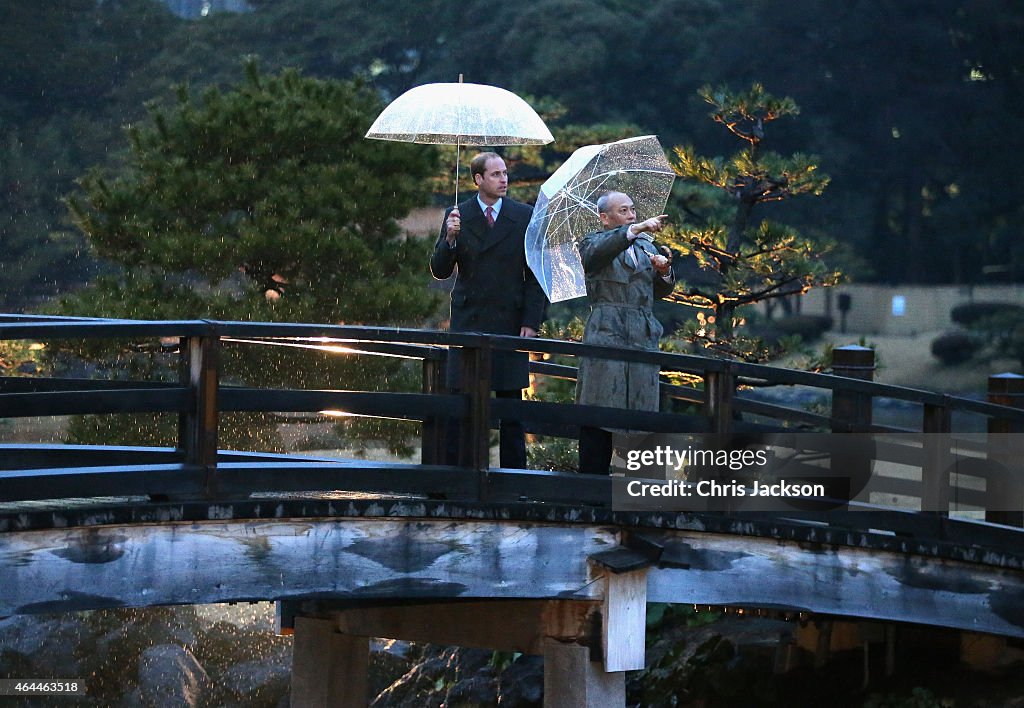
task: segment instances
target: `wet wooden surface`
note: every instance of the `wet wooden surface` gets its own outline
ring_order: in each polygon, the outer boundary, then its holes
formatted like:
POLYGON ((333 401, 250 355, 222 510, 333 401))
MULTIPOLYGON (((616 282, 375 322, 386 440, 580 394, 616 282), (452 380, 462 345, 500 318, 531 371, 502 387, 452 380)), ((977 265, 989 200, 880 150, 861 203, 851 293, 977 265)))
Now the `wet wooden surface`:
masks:
POLYGON ((38 511, 63 525, 0 533, 0 615, 70 611, 106 607, 259 600, 405 600, 482 598, 599 600, 603 590, 587 558, 623 544, 655 548, 647 581, 647 601, 733 606, 914 622, 1024 638, 1024 570, 1015 554, 972 560, 966 548, 959 558, 905 553, 899 542, 884 534, 846 538, 860 543, 829 543, 823 529, 808 526, 800 533, 774 525, 686 516, 656 518, 550 505, 469 505, 409 499, 352 499, 310 500, 283 498, 199 507, 168 505, 130 523, 118 523, 116 511, 38 511))

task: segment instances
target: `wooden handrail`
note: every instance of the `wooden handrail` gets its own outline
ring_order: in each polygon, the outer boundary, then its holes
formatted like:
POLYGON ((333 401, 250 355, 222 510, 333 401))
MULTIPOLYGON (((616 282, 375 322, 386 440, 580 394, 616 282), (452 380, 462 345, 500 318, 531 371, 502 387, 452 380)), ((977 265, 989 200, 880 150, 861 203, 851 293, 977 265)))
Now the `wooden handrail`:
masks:
POLYGON ((426 350, 410 349, 402 353, 411 356, 439 356, 437 348, 480 346, 485 340, 492 349, 500 351, 522 350, 540 353, 615 359, 660 365, 663 371, 678 371, 699 374, 724 371, 727 364, 735 377, 760 380, 772 385, 796 385, 870 395, 874 398, 888 398, 924 405, 943 405, 954 411, 962 411, 1024 423, 1024 410, 1009 406, 905 387, 828 374, 807 372, 762 365, 733 362, 697 355, 647 351, 552 340, 403 328, 291 323, 259 323, 204 320, 152 321, 74 318, 9 320, 28 316, 0 315, 0 339, 64 339, 87 338, 189 337, 204 334, 235 338, 327 337, 361 343, 361 348, 371 348, 375 342, 425 346, 426 350))
MULTIPOLYGON (((46 416, 128 412, 167 412, 180 414, 178 454, 186 468, 205 470, 205 494, 212 499, 220 495, 218 421, 221 412, 314 412, 338 407, 360 414, 422 421, 423 465, 435 465, 442 459, 442 419, 461 419, 462 465, 478 475, 473 487, 482 495, 487 489, 489 431, 498 418, 516 418, 573 436, 581 424, 676 433, 714 433, 720 436, 772 430, 771 425, 742 421, 739 412, 765 417, 785 427, 893 432, 870 417, 870 400, 888 398, 922 405, 921 427, 915 433, 928 435, 918 486, 923 508, 947 512, 951 493, 949 467, 969 458, 950 452, 953 412, 967 412, 1017 427, 1024 423, 1024 410, 999 397, 987 402, 865 381, 856 359, 865 352, 854 352, 852 362, 837 361, 836 372, 848 375, 810 373, 685 354, 667 353, 549 340, 401 328, 310 324, 231 322, 209 320, 151 321, 0 315, 0 340, 122 339, 160 339, 163 352, 174 352, 173 341, 182 364, 179 383, 21 377, 0 377, 0 417, 46 416), (663 393, 697 407, 701 414, 647 413, 589 406, 494 399, 490 398, 490 352, 514 350, 578 357, 612 358, 659 365, 663 371, 684 371, 701 377, 704 390, 663 384, 663 393), (423 362, 421 393, 251 388, 223 385, 217 353, 225 343, 235 347, 253 343, 311 347, 342 345, 342 352, 418 359, 423 362), (755 379, 769 384, 806 386, 832 392, 833 412, 827 416, 747 398, 736 382, 755 379), (462 395, 446 393, 443 383, 443 361, 449 349, 459 348, 466 363, 462 395)), ((574 380, 576 367, 548 362, 531 362, 534 374, 574 380)))

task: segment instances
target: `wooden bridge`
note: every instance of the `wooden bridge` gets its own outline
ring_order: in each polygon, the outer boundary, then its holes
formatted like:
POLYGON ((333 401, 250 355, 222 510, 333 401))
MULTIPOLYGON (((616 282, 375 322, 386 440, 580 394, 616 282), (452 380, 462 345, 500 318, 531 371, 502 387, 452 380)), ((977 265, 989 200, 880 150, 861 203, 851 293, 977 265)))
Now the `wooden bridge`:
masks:
POLYGON ((131 373, 42 376, 30 371, 0 379, 0 424, 18 418, 135 414, 174 419, 175 439, 165 446, 95 445, 11 441, 0 428, 0 616, 115 607, 276 600, 282 632, 295 630, 293 705, 364 705, 368 637, 389 637, 544 654, 547 706, 608 706, 624 701, 624 671, 643 667, 646 603, 667 602, 731 608, 801 620, 916 623, 1017 640, 1024 638, 1024 481, 1017 432, 1024 423, 1024 378, 993 376, 987 402, 873 383, 873 352, 859 347, 837 349, 833 374, 814 374, 687 355, 621 350, 566 342, 389 328, 201 321, 150 322, 0 315, 0 341, 117 343, 124 350, 163 360, 168 377, 131 373), (841 461, 849 495, 761 505, 729 502, 696 508, 624 498, 625 477, 595 477, 567 472, 491 468, 489 433, 500 418, 518 418, 538 435, 574 438, 581 424, 642 430, 664 436, 697 436, 725 446, 809 436, 789 446, 814 449, 816 440, 866 440, 852 448, 816 449, 790 463, 789 472, 811 478, 841 461), (572 358, 582 355, 646 361, 687 376, 693 385, 663 384, 662 414, 489 397, 490 352, 526 348, 537 356, 530 366, 537 378, 573 379, 572 358), (411 464, 261 450, 225 450, 219 444, 225 419, 240 413, 319 420, 324 411, 408 421, 419 427, 420 460, 411 464), (392 357, 420 379, 419 390, 354 390, 344 381, 274 388, 248 382, 244 371, 231 369, 232 352, 269 345, 292 347, 324 357, 392 357), (768 402, 753 392, 766 384, 824 393, 815 411, 768 402), (441 385, 446 351, 459 347, 466 363, 462 395, 441 385), (912 428, 878 424, 874 411, 885 401, 899 403, 919 424, 912 428), (463 466, 441 465, 445 423, 458 426, 463 466))

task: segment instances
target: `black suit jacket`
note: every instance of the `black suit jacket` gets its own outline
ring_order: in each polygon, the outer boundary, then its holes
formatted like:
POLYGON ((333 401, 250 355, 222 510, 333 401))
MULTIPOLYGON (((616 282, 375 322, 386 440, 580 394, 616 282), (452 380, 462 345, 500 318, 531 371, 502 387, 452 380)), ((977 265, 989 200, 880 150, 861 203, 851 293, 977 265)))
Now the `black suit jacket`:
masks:
MULTIPOLYGON (((524 244, 526 231, 533 208, 505 197, 493 229, 489 227, 475 195, 459 205, 461 228, 454 248, 448 247, 444 220, 430 262, 431 272, 436 279, 447 279, 458 266, 458 276, 451 294, 451 331, 478 332, 517 336, 524 325, 538 330, 544 318, 547 299, 526 261, 524 244)), ((492 364, 493 388, 500 391, 528 386, 528 360, 524 354, 509 353, 496 356, 492 364)), ((449 382, 454 385, 458 373, 458 356, 449 358, 449 382)), ((451 209, 445 212, 446 221, 451 209)))

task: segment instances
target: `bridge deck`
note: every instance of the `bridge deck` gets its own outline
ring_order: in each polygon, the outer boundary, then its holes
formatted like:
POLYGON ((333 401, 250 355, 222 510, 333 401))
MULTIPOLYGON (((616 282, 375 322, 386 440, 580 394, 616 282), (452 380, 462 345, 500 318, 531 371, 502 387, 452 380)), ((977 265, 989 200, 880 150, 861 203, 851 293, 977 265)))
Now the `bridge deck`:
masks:
POLYGON ((1024 547, 1013 553, 995 550, 1005 529, 990 527, 994 545, 956 540, 961 523, 938 519, 927 538, 842 528, 841 516, 826 527, 813 520, 631 512, 540 503, 492 504, 336 496, 324 498, 281 497, 210 503, 83 505, 2 513, 0 520, 1 615, 59 612, 110 607, 259 600, 314 601, 330 598, 344 600, 526 598, 593 599, 600 594, 591 557, 613 548, 628 548, 648 560, 648 601, 728 606, 911 622, 1024 637, 1024 547))
MULTIPOLYGON (((292 605, 326 600, 541 598, 592 600, 602 592, 600 558, 644 566, 647 600, 757 608, 921 623, 1024 637, 1024 540, 1023 503, 1021 380, 1006 378, 986 403, 864 381, 863 349, 828 376, 693 356, 507 337, 370 327, 193 321, 36 320, 0 315, 0 339, 118 339, 152 355, 159 377, 130 381, 20 376, 0 377, 0 418, 130 415, 175 417, 177 439, 161 447, 0 444, 0 615, 128 606, 279 599, 292 605), (575 438, 581 425, 635 429, 672 435, 698 435, 732 450, 806 430, 825 435, 825 450, 806 438, 784 448, 812 454, 787 457, 787 472, 814 476, 824 457, 852 482, 870 475, 885 495, 905 498, 917 513, 868 507, 862 497, 828 494, 819 513, 783 505, 771 511, 624 511, 608 478, 555 472, 489 469, 488 442, 497 419, 517 419, 544 435, 575 438), (488 374, 492 351, 524 349, 560 360, 583 356, 644 362, 689 376, 695 387, 662 386, 674 412, 662 413, 491 398, 488 374), (319 415, 335 411, 411 421, 420 428, 421 465, 297 457, 223 451, 218 443, 222 416, 242 413, 319 415), (268 344, 291 346, 300 341, 311 351, 340 349, 347 356, 393 356, 421 368, 420 391, 340 391, 337 379, 295 384, 226 381, 220 350, 268 344), (757 401, 742 394, 745 384, 814 387, 831 399, 831 411, 821 413, 757 401), (872 400, 895 398, 920 411, 920 424, 911 431, 878 425, 872 418, 872 400), (468 372, 461 395, 442 386, 443 361, 449 348, 460 348, 468 372), (442 465, 445 426, 457 428, 461 466, 442 465), (954 435, 953 414, 976 416, 980 440, 954 435), (965 507, 993 523, 948 518, 965 507), (901 475, 872 474, 895 466, 901 475), (861 443, 853 435, 881 435, 861 443)), ((550 362, 533 362, 535 375, 572 379, 575 368, 550 362)))

